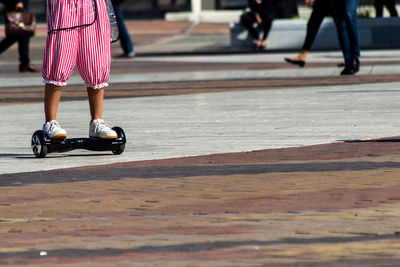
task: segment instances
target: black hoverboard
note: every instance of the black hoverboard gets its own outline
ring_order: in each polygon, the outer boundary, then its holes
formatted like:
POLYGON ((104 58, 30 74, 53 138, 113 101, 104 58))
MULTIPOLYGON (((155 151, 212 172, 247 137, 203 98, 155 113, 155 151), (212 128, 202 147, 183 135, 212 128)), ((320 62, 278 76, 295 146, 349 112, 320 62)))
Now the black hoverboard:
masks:
POLYGON ((44 158, 49 153, 60 152, 58 153, 66 152, 77 149, 84 149, 94 151, 111 151, 112 153, 117 155, 122 154, 125 148, 126 138, 125 134, 122 128, 118 127, 111 128, 116 132, 118 137, 115 139, 86 138, 78 138, 56 139, 52 140, 41 130, 35 131, 32 137, 31 142, 31 147, 34 154, 36 158, 44 158))

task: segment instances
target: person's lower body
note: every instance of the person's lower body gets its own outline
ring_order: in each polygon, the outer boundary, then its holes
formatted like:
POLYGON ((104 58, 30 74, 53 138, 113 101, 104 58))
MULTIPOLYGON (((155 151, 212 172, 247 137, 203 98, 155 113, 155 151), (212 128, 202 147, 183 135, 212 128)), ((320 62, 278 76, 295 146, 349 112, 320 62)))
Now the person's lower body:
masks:
POLYGON ((112 138, 116 138, 118 134, 109 127, 105 125, 102 119, 104 92, 104 87, 108 86, 107 81, 109 77, 111 57, 110 32, 108 21, 108 15, 104 1, 98 1, 98 15, 99 17, 93 25, 77 29, 56 31, 47 35, 45 54, 43 62, 42 74, 45 84, 44 104, 45 118, 45 122, 43 129, 50 138, 66 138, 66 131, 57 123, 57 112, 62 90, 73 71, 76 64, 80 74, 87 88, 91 119, 89 130, 89 137, 112 138))
POLYGON ((261 37, 260 34, 259 27, 255 28, 254 26, 257 22, 256 15, 250 12, 247 12, 241 16, 241 22, 243 26, 247 29, 249 33, 252 37, 254 44, 254 46, 258 49, 262 49, 266 47, 266 40, 267 38, 272 25, 273 19, 273 17, 269 17, 265 16, 262 17, 262 24, 257 26, 261 26, 263 34, 261 37))
POLYGON ((376 17, 383 17, 383 9, 384 5, 383 2, 385 1, 379 0, 375 0, 374 3, 375 10, 376 14, 376 17))
POLYGON ((19 71, 20 72, 37 72, 37 70, 33 68, 30 64, 29 53, 29 46, 30 38, 28 37, 23 37, 18 40, 19 62, 20 60, 19 71))
POLYGON ((275 18, 267 16, 269 17, 262 17, 262 24, 263 34, 261 38, 261 39, 258 40, 257 46, 259 49, 263 49, 267 46, 266 41, 268 37, 270 30, 272 26, 273 20, 275 18))
POLYGON ((308 22, 307 26, 307 30, 306 37, 303 44, 302 49, 303 50, 310 51, 313 44, 318 33, 320 27, 325 17, 326 17, 332 14, 331 7, 329 2, 324 0, 316 0, 313 5, 313 11, 308 22))
POLYGON ((120 42, 123 53, 120 57, 134 57, 135 55, 132 42, 128 31, 124 22, 123 14, 119 4, 113 4, 114 11, 115 13, 119 31, 120 42))
POLYGON ((386 0, 386 6, 389 11, 391 17, 398 17, 398 12, 397 12, 395 0, 386 0))
POLYGON ((359 71, 360 61, 359 62, 360 54, 360 44, 358 28, 357 17, 357 9, 359 0, 331 0, 332 5, 332 9, 337 29, 339 41, 342 51, 345 63, 345 67, 341 74, 342 75, 354 74, 359 71))
POLYGON ((2 39, 0 43, 0 54, 1 54, 14 44, 14 43, 18 41, 17 39, 9 37, 6 37, 2 39))
POLYGON ((297 65, 301 67, 304 67, 306 63, 306 59, 316 37, 320 27, 325 17, 331 14, 331 7, 329 1, 320 0, 316 0, 313 5, 313 10, 307 25, 307 31, 304 43, 301 50, 297 56, 293 58, 285 58, 285 61, 292 64, 297 65))
MULTIPOLYGON (((104 88, 96 89, 88 87, 87 92, 91 117, 92 118, 89 124, 89 137, 107 139, 113 139, 117 138, 117 133, 108 126, 102 118, 104 93, 104 88)), ((65 129, 63 129, 57 121, 57 111, 62 92, 62 88, 63 87, 48 83, 45 86, 44 108, 45 110, 45 123, 43 127, 44 132, 52 139, 64 139, 67 137, 67 133, 65 129)))
POLYGON ((258 29, 253 26, 257 23, 256 15, 250 12, 247 12, 242 15, 240 20, 242 25, 246 28, 248 32, 251 36, 255 45, 257 44, 260 38, 259 37, 259 33, 258 29))
POLYGON ((29 50, 29 44, 30 38, 28 37, 19 38, 5 37, 0 43, 0 55, 15 43, 18 42, 18 46, 19 60, 20 64, 19 65, 19 71, 22 72, 36 72, 36 71, 31 65, 30 67, 29 50))
POLYGON ((398 17, 398 12, 397 12, 395 0, 375 0, 374 4, 376 13, 376 17, 383 17, 383 9, 385 5, 388 10, 389 12, 391 17, 398 17))
POLYGON ((305 39, 301 50, 297 56, 292 58, 285 58, 286 63, 287 62, 301 67, 305 67, 307 57, 309 52, 310 51, 324 18, 332 13, 331 8, 329 1, 321 0, 316 0, 313 5, 313 10, 307 25, 307 31, 305 39))
POLYGON ((273 20, 275 19, 276 11, 276 1, 274 0, 266 0, 262 1, 262 10, 260 15, 261 17, 261 25, 263 34, 262 35, 258 42, 258 48, 260 49, 264 49, 267 45, 266 39, 267 41, 267 39, 272 26, 273 20))

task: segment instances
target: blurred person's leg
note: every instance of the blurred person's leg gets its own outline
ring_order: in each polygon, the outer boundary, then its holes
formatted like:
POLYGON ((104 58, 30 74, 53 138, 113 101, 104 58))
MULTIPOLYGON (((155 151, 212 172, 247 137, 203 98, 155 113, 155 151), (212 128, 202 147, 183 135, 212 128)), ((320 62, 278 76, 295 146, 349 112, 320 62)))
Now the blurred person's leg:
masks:
POLYGON ((397 12, 395 0, 386 0, 386 4, 385 2, 387 8, 389 12, 391 17, 398 17, 398 12, 397 12))
MULTIPOLYGON (((318 10, 317 6, 313 6, 313 11, 308 22, 307 26, 307 30, 305 40, 303 44, 302 49, 299 54, 295 57, 291 59, 286 59, 287 62, 298 65, 302 67, 305 65, 305 61, 308 55, 309 50, 310 51, 323 20, 325 16, 325 15, 318 11, 318 10)), ((321 1, 315 1, 314 5, 319 2, 321 1)))
POLYGON ((336 24, 338 37, 343 56, 346 62, 350 62, 350 42, 349 37, 347 32, 346 19, 346 0, 331 0, 332 6, 332 11, 334 16, 335 24, 336 24))
POLYGON ((345 62, 345 67, 341 74, 342 75, 355 74, 359 69, 359 59, 360 55, 359 38, 358 31, 357 16, 356 12, 358 5, 358 0, 331 0, 332 10, 334 16, 335 22, 337 29, 338 37, 342 52, 345 62))
POLYGON ((30 65, 29 50, 29 46, 30 38, 28 37, 23 37, 18 40, 18 45, 19 59, 20 63, 19 70, 21 72, 36 72, 36 70, 31 66, 30 65))
POLYGON ((350 43, 350 53, 351 59, 352 61, 357 60, 360 58, 360 40, 358 27, 357 14, 357 10, 359 2, 359 0, 347 0, 347 4, 346 11, 347 9, 346 18, 347 32, 348 32, 350 43))
POLYGON ((254 41, 257 41, 259 39, 258 32, 253 26, 256 21, 255 15, 249 12, 247 12, 241 16, 241 22, 246 29, 247 29, 249 33, 252 37, 254 41))
POLYGON ((313 5, 313 10, 307 25, 307 32, 305 40, 302 49, 303 50, 309 51, 311 48, 314 42, 320 27, 323 21, 326 16, 331 15, 331 7, 329 1, 323 0, 316 0, 313 5))
POLYGON ((330 2, 327 0, 316 0, 313 5, 313 10, 309 19, 307 26, 307 31, 304 43, 300 52, 296 57, 292 58, 285 58, 286 61, 293 64, 298 65, 302 68, 305 64, 305 61, 318 33, 320 26, 326 16, 331 15, 332 12, 330 2))
POLYGON ((267 18, 263 18, 263 32, 262 41, 261 39, 258 45, 260 48, 264 48, 266 45, 266 40, 270 31, 273 22, 273 18, 265 17, 267 18))
POLYGON ((376 13, 376 17, 382 17, 383 15, 383 0, 375 0, 374 3, 374 5, 376 13))
POLYGON ((274 18, 275 20, 275 15, 276 9, 274 0, 264 0, 262 7, 263 7, 262 15, 263 33, 262 39, 259 41, 258 46, 260 48, 264 48, 266 45, 266 40, 270 31, 274 18))
POLYGON ((124 22, 123 14, 121 9, 120 4, 113 4, 113 6, 116 17, 119 30, 120 41, 121 47, 126 57, 130 57, 134 56, 134 54, 133 45, 128 31, 124 22))
POLYGON ((29 38, 25 37, 18 39, 18 48, 19 56, 20 66, 25 66, 29 65, 30 61, 29 56, 29 38))
POLYGON ((0 54, 1 54, 14 44, 14 43, 18 41, 17 40, 16 38, 6 37, 5 38, 1 40, 0 45, 0 54))

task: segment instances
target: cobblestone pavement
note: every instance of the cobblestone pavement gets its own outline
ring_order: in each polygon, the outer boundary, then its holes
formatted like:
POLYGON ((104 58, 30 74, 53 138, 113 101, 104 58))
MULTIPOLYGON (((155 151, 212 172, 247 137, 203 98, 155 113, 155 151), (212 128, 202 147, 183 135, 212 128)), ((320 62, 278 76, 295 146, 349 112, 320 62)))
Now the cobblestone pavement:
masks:
POLYGON ((79 264, 108 265, 120 263, 132 263, 136 266, 234 266, 282 265, 365 266, 395 266, 400 259, 399 192, 400 145, 396 140, 381 142, 338 143, 297 148, 279 149, 184 158, 123 163, 101 166, 5 175, 0 176, 0 248, 0 264, 79 264))
MULTIPOLYGON (((16 72, 16 46, 0 57, 0 110, 3 115, 0 148, 0 265, 73 266, 373 266, 397 266, 400 259, 400 170, 400 141, 397 122, 400 51, 364 51, 363 72, 353 77, 338 77, 335 65, 341 61, 338 51, 313 53, 306 68, 299 70, 282 62, 283 57, 296 52, 277 53, 217 54, 222 48, 227 35, 226 26, 203 24, 144 22, 128 23, 137 41, 138 58, 130 60, 113 60, 112 73, 121 79, 107 88, 105 107, 128 132, 128 150, 120 157, 80 151, 52 155, 43 160, 34 159, 29 148, 29 138, 35 126, 41 123, 42 85, 28 82, 39 74, 28 74, 21 78, 16 72), (166 56, 166 49, 186 42, 187 46, 166 56), (132 75, 143 75, 152 79, 135 82, 132 75), (271 73, 269 77, 258 77, 257 70, 271 73), (212 38, 196 44, 201 35, 212 38), (209 77, 193 77, 199 73, 210 73, 209 77), (10 78, 16 79, 17 86, 8 84, 10 78), (213 47, 213 55, 201 55, 213 47), (211 73, 225 75, 218 78, 211 78, 211 73), (15 129, 17 133, 10 135, 7 129, 15 129)), ((71 134, 79 134, 86 96, 79 83, 73 83, 64 90, 63 104, 70 107, 60 109, 62 119, 78 121, 66 123, 71 134)), ((32 44, 32 57, 34 64, 39 65, 45 32, 41 27, 32 44)), ((114 45, 112 53, 117 54, 119 47, 114 45)))

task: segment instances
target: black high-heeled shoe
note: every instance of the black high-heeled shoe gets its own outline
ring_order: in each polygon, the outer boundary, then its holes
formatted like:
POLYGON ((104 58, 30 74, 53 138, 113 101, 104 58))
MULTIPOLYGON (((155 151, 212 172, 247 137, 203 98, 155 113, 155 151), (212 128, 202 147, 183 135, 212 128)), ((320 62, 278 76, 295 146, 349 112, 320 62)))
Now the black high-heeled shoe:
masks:
POLYGON ((285 61, 292 64, 297 65, 300 67, 304 67, 306 63, 304 60, 294 60, 290 58, 285 58, 285 61))

